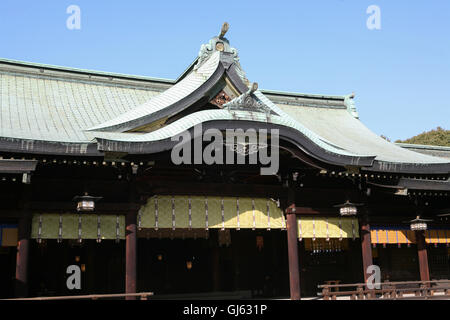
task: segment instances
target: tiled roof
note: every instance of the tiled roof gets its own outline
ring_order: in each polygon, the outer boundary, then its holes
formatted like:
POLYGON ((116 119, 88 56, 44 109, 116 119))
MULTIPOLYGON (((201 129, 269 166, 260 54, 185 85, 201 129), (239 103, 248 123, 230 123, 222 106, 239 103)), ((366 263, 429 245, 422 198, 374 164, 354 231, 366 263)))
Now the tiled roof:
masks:
POLYGON ((367 154, 376 156, 376 160, 385 162, 408 163, 442 163, 447 161, 443 159, 410 151, 402 148, 385 140, 368 129, 360 120, 356 119, 344 108, 325 108, 305 106, 300 103, 297 105, 278 105, 282 110, 300 122, 307 128, 318 135, 334 144, 351 152, 358 154, 367 154))
POLYGON ((88 130, 98 130, 112 128, 124 123, 130 122, 167 108, 175 103, 191 94, 209 79, 219 65, 220 56, 220 52, 215 52, 207 62, 198 69, 190 73, 183 79, 165 91, 151 99, 127 111, 112 119, 90 128, 88 130))
POLYGON ((41 65, 36 65, 32 68, 28 63, 21 67, 16 64, 12 66, 0 60, 0 136, 14 138, 53 141, 76 142, 88 141, 82 130, 89 128, 117 117, 148 101, 163 89, 157 86, 151 88, 148 84, 132 83, 128 81, 124 84, 105 78, 98 79, 78 74, 65 73, 60 70, 52 73, 51 71, 41 72, 41 65))

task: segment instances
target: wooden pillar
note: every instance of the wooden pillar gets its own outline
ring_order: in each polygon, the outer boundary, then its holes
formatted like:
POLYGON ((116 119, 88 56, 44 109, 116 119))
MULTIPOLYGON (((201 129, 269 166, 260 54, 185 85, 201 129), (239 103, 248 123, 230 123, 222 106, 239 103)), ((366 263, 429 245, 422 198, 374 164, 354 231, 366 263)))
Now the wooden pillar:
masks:
POLYGON ((361 244, 362 254, 363 266, 364 282, 366 282, 369 276, 367 273, 367 268, 371 265, 373 265, 372 250, 371 240, 370 227, 368 216, 366 213, 365 215, 363 215, 360 222, 361 226, 361 244))
POLYGON ((29 215, 25 215, 19 219, 18 230, 18 241, 16 261, 15 289, 15 297, 19 298, 28 297, 28 260, 29 256, 30 234, 31 219, 29 215))
MULTIPOLYGON (((136 216, 136 212, 128 212, 126 219, 126 266, 125 289, 125 293, 136 293, 136 276, 137 254, 137 237, 136 216)), ((135 300, 137 297, 127 297, 126 300, 135 300)))
POLYGON ((300 283, 299 262, 298 247, 297 240, 298 242, 297 227, 297 220, 295 212, 295 195, 293 190, 289 190, 288 199, 288 207, 286 211, 287 219, 287 232, 288 252, 289 270, 290 292, 291 300, 300 300, 300 283))
POLYGON ((420 272, 420 280, 423 281, 430 281, 429 270, 427 252, 425 240, 424 231, 417 231, 415 232, 416 236, 417 246, 418 252, 418 256, 420 272))

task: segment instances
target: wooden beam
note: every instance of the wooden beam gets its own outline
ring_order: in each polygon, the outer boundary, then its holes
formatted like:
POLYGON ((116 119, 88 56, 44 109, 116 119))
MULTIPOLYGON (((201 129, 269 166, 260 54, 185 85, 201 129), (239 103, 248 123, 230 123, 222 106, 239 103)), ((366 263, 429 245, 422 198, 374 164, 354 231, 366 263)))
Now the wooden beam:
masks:
POLYGON ((10 159, 0 159, 0 173, 31 173, 29 172, 35 171, 38 161, 36 160, 30 160, 10 159))
POLYGON ((288 208, 289 213, 292 213, 298 215, 335 215, 339 212, 334 208, 321 208, 301 207, 291 207, 293 208, 288 208))
POLYGON ((140 193, 167 195, 184 195, 188 194, 193 195, 211 195, 234 196, 277 197, 282 196, 285 191, 281 186, 273 185, 238 184, 228 183, 212 183, 192 182, 188 183, 174 182, 153 182, 155 181, 144 184, 139 184, 138 188, 140 193))
MULTIPOLYGON (((105 203, 100 201, 96 203, 95 212, 104 213, 110 213, 136 211, 138 211, 141 205, 138 203, 123 202, 119 203, 105 203)), ((76 202, 55 202, 43 201, 41 202, 30 202, 29 206, 30 210, 37 211, 45 210, 48 211, 71 211, 76 212, 76 202)))

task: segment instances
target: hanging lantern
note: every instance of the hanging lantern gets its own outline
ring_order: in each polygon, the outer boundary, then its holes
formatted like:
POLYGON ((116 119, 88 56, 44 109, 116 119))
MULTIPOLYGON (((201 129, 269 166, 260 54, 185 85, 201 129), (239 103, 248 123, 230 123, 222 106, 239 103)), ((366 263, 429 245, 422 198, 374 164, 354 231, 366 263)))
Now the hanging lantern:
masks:
POLYGON ((427 230, 428 226, 427 227, 427 222, 430 222, 434 220, 425 219, 421 219, 420 216, 417 216, 416 218, 410 221, 408 221, 410 224, 410 229, 413 231, 423 231, 427 230))
POLYGON ((192 261, 186 261, 186 266, 188 270, 191 270, 192 268, 192 263, 193 265, 192 261))
POLYGON ((72 200, 77 202, 77 211, 82 212, 91 212, 95 210, 95 202, 103 198, 101 197, 95 197, 89 196, 87 192, 85 192, 83 196, 77 196, 72 200))
POLYGON ((340 215, 343 216, 353 216, 357 215, 358 210, 357 209, 358 206, 362 206, 364 204, 359 204, 351 203, 348 199, 345 203, 333 206, 340 208, 340 215))

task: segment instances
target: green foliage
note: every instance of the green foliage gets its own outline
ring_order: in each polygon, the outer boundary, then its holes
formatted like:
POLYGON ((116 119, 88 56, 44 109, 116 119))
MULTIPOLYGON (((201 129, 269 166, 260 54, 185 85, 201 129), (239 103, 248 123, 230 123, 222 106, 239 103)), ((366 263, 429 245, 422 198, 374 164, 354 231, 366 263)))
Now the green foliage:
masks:
POLYGON ((398 143, 420 144, 425 145, 446 146, 450 146, 450 130, 446 130, 438 126, 437 128, 427 132, 423 132, 423 133, 406 140, 400 140, 394 141, 398 143))

